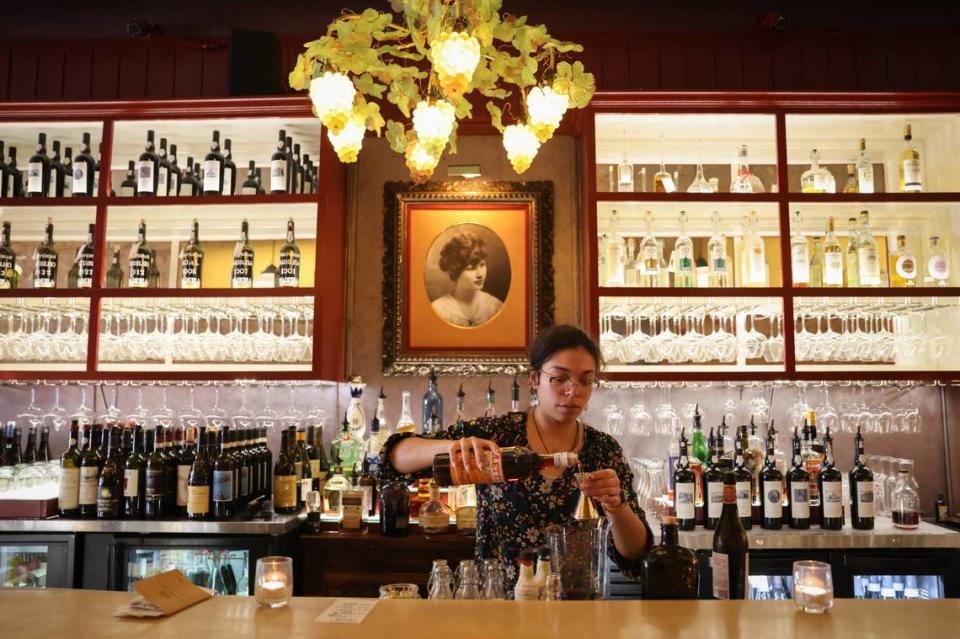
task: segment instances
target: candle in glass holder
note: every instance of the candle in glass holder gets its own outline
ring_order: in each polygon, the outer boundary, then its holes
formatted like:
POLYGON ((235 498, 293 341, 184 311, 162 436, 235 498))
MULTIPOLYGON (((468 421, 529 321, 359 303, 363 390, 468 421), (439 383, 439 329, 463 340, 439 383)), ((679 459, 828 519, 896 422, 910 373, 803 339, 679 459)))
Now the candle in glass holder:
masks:
POLYGON ((258 560, 255 587, 255 599, 259 606, 275 608, 286 606, 293 592, 292 561, 289 557, 266 557, 258 560))
POLYGON ((813 561, 799 561, 794 563, 793 569, 794 577, 794 599, 798 608, 806 612, 818 614, 826 611, 833 606, 833 593, 832 578, 829 564, 813 561))

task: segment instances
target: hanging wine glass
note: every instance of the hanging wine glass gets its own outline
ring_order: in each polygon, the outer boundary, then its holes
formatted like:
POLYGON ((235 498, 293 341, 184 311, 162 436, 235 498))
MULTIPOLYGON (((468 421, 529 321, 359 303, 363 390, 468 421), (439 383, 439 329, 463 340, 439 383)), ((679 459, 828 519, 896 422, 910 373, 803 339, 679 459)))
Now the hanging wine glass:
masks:
MULTIPOLYGON (((80 383, 80 403, 69 418, 71 421, 75 420, 80 424, 94 423, 94 411, 87 403, 87 395, 89 386, 84 383, 80 383)), ((108 420, 101 420, 105 423, 113 423, 117 420, 106 421, 108 420)), ((59 426, 54 423, 55 431, 59 431, 59 426)))
POLYGON ((179 415, 179 423, 186 431, 189 429, 199 429, 204 423, 203 413, 195 406, 195 389, 193 385, 189 386, 188 403, 186 407, 180 410, 179 415))
MULTIPOLYGON (((54 384, 54 403, 44 415, 44 420, 52 426, 55 432, 59 432, 60 428, 66 424, 68 420, 68 413, 65 408, 61 405, 61 392, 62 386, 58 384, 54 384)), ((92 416, 81 423, 85 424, 92 423, 92 416)))
POLYGON ((304 424, 304 413, 296 407, 295 394, 295 384, 291 383, 288 387, 288 400, 285 407, 280 421, 283 429, 291 427, 297 428, 304 424))
POLYGON ((616 402, 617 389, 613 388, 611 394, 610 403, 608 403, 604 409, 604 415, 605 431, 611 436, 615 438, 622 436, 624 433, 624 417, 622 412, 616 402))
POLYGON ((165 429, 169 429, 175 425, 177 421, 177 416, 173 410, 167 405, 167 393, 168 387, 165 382, 160 382, 161 402, 161 406, 150 416, 149 421, 154 428, 161 426, 165 429))
POLYGON ((253 427, 257 425, 256 417, 251 409, 247 405, 247 385, 240 381, 240 399, 241 405, 233 414, 230 418, 233 427, 240 429, 253 427))
POLYGON ((16 416, 17 421, 28 426, 30 428, 37 428, 43 424, 45 419, 44 412, 36 403, 36 385, 30 385, 30 401, 28 407, 21 413, 16 416))
POLYGON ((203 419, 205 424, 208 429, 216 431, 222 430, 230 421, 230 417, 227 411, 220 406, 221 385, 215 384, 213 387, 213 405, 205 410, 203 419))
POLYGON ((629 415, 629 430, 632 434, 644 437, 650 436, 652 432, 653 419, 643 403, 638 401, 630 408, 629 415))
POLYGON ((281 416, 279 412, 272 407, 273 389, 273 385, 269 383, 265 385, 265 402, 263 406, 256 416, 255 420, 258 427, 273 430, 277 425, 281 423, 281 416))
POLYGON ((146 427, 148 420, 148 412, 143 403, 143 386, 139 384, 136 386, 137 391, 137 404, 131 413, 127 417, 126 421, 142 427, 146 427))
POLYGON ((829 427, 832 432, 839 432, 846 430, 841 423, 839 414, 830 401, 829 385, 824 382, 823 385, 824 395, 823 402, 817 407, 816 412, 818 423, 825 428, 829 427))

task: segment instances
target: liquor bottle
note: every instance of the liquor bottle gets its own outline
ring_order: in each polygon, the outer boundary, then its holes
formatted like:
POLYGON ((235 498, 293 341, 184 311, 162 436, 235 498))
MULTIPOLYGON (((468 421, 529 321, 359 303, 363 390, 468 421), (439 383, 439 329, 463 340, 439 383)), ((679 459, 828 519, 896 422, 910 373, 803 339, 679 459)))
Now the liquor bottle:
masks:
POLYGON ((818 513, 821 505, 819 482, 819 475, 824 458, 823 454, 815 447, 815 432, 816 414, 812 410, 807 412, 803 433, 804 439, 801 454, 803 465, 809 476, 809 502, 811 506, 811 519, 815 522, 819 521, 818 513))
POLYGON ((187 479, 186 496, 186 515, 188 520, 205 520, 210 518, 210 512, 212 473, 206 445, 212 433, 201 428, 197 430, 195 446, 187 479))
POLYGON ((54 228, 52 218, 48 217, 43 240, 33 254, 34 266, 34 275, 33 288, 56 288, 58 271, 58 252, 54 246, 53 235, 54 228))
MULTIPOLYGON (((390 421, 386 414, 386 410, 385 406, 386 398, 382 385, 378 397, 378 402, 376 416, 379 422, 379 427, 381 432, 384 433, 384 441, 388 438, 391 432, 390 421)), ((461 404, 463 400, 463 395, 462 384, 458 394, 458 405, 462 408, 461 404)))
POLYGON ((138 185, 136 177, 136 163, 131 160, 128 164, 128 168, 127 173, 120 186, 120 195, 123 197, 132 197, 137 195, 138 191, 138 185))
POLYGON ((198 218, 193 218, 190 239, 184 246, 180 255, 180 287, 184 289, 200 289, 202 285, 202 272, 204 252, 199 240, 199 227, 198 218))
POLYGON ((810 287, 823 287, 823 238, 815 237, 813 240, 813 245, 810 257, 809 267, 810 283, 810 287))
POLYGON ((638 275, 638 284, 642 287, 654 287, 658 285, 660 275, 659 270, 659 245, 652 232, 653 215, 649 209, 644 215, 646 230, 640 245, 637 263, 638 275))
POLYGON ((286 240, 279 252, 278 286, 283 287, 300 287, 300 267, 301 255, 300 250, 296 243, 294 231, 294 218, 289 218, 287 224, 286 240))
POLYGON ((843 273, 844 255, 834 229, 834 219, 832 216, 827 219, 827 231, 824 239, 823 252, 823 286, 833 288, 842 287, 844 282, 843 273))
POLYGON ((3 222, 2 227, 2 235, 0 235, 0 289, 14 289, 18 287, 19 279, 19 274, 17 270, 16 258, 16 254, 13 249, 11 239, 11 222, 3 222))
POLYGON ((295 193, 294 189, 295 185, 296 162, 293 153, 293 141, 291 136, 285 137, 284 152, 287 161, 286 164, 286 193, 295 193))
POLYGON ((400 537, 405 536, 409 533, 410 507, 410 494, 406 485, 401 480, 397 479, 380 486, 379 499, 381 535, 392 537, 400 537))
POLYGON ((680 530, 693 530, 696 522, 695 504, 696 500, 696 477, 690 466, 688 455, 688 443, 682 429, 679 441, 679 456, 673 472, 674 494, 674 510, 680 530))
POLYGON ((144 151, 139 157, 136 165, 137 187, 136 196, 155 196, 158 190, 159 170, 158 172, 159 158, 155 152, 154 139, 154 130, 148 130, 147 135, 147 140, 144 151))
MULTIPOLYGON (((220 151, 220 131, 214 130, 212 136, 212 140, 209 153, 204 157, 203 174, 203 195, 219 195, 223 194, 224 184, 224 157, 220 151)), ((216 484, 214 484, 214 492, 216 492, 216 484)))
POLYGON ((906 236, 901 234, 896 236, 896 250, 891 253, 889 257, 889 270, 890 282, 892 287, 912 287, 916 286, 917 270, 916 260, 912 252, 906 248, 906 236))
POLYGON ((723 505, 723 478, 724 474, 719 465, 719 457, 713 430, 711 427, 709 435, 709 459, 707 468, 703 473, 703 491, 706 510, 704 524, 706 528, 711 530, 715 529, 719 521, 723 505))
POLYGON ((146 457, 144 453, 144 431, 140 425, 136 425, 132 431, 127 430, 125 436, 131 437, 133 448, 131 454, 127 456, 124 462, 123 504, 122 510, 124 519, 139 519, 143 517, 144 511, 144 502, 146 457))
POLYGON ((856 176, 857 192, 862 193, 870 194, 874 193, 874 176, 872 163, 866 153, 866 148, 865 139, 861 138, 859 142, 859 156, 856 165, 856 176))
POLYGON ((351 469, 359 462, 363 455, 363 442, 351 431, 349 422, 345 415, 340 433, 336 439, 331 443, 331 463, 343 466, 345 468, 351 469))
POLYGON ((782 527, 783 514, 782 510, 783 504, 783 477, 781 471, 777 468, 774 447, 774 438, 772 432, 767 435, 765 463, 759 477, 759 481, 762 504, 762 525, 763 529, 778 530, 782 527))
POLYGON ((511 385, 511 405, 510 412, 520 412, 520 387, 516 374, 511 385))
POLYGON ((123 489, 124 470, 119 458, 120 451, 119 428, 110 428, 108 435, 108 452, 103 464, 99 479, 96 504, 97 512, 97 519, 108 520, 120 518, 123 489))
POLYGON ((237 172, 237 168, 232 158, 232 139, 226 138, 224 142, 223 173, 223 187, 222 194, 226 196, 230 196, 234 195, 236 188, 237 172))
POLYGON ((629 162, 626 153, 626 148, 625 146, 622 160, 617 167, 617 192, 634 192, 634 165, 629 162))
POLYGON ((895 527, 905 529, 915 529, 919 526, 920 518, 919 493, 918 485, 912 474, 912 461, 900 461, 898 468, 898 477, 891 498, 891 517, 895 527))
POLYGON ((724 505, 720 520, 713 535, 711 564, 712 568, 713 599, 745 599, 747 594, 748 570, 748 539, 742 523, 743 519, 738 508, 738 491, 734 474, 726 473, 724 480, 724 505))
POLYGON ((726 251, 726 239, 720 228, 720 217, 718 211, 714 211, 711 216, 713 231, 708 244, 708 263, 709 287, 725 288, 729 285, 727 256, 726 251))
POLYGON ((625 276, 626 252, 624 241, 618 230, 619 221, 617 210, 612 210, 610 216, 610 232, 605 241, 606 286, 623 285, 625 276))
POLYGON ((805 288, 810 286, 810 268, 811 256, 808 247, 807 241, 800 229, 802 223, 801 212, 798 210, 794 212, 793 219, 791 226, 791 268, 792 272, 793 286, 797 288, 805 288))
POLYGON ((769 281, 764 242, 757 230, 758 218, 756 211, 751 211, 748 220, 743 245, 746 273, 745 284, 750 287, 766 287, 769 281))
POLYGON ((324 489, 325 511, 333 513, 340 513, 342 505, 342 499, 343 491, 351 489, 351 484, 344 474, 344 467, 337 463, 334 467, 333 474, 325 484, 324 489))
POLYGON ((686 231, 687 216, 686 211, 681 211, 679 215, 679 235, 676 241, 671 258, 671 270, 674 275, 674 286, 680 288, 691 288, 696 286, 696 280, 694 262, 694 250, 692 241, 686 231))
POLYGON ((450 523, 451 509, 445 503, 440 500, 440 492, 438 484, 432 479, 429 484, 429 499, 420 507, 419 514, 419 524, 424 533, 428 535, 436 535, 449 533, 450 523))
MULTIPOLYGON (((182 517, 187 514, 187 507, 189 496, 189 478, 191 470, 196 458, 196 445, 197 429, 193 427, 187 427, 185 434, 186 440, 176 456, 176 487, 174 512, 178 516, 182 517)), ((177 434, 178 438, 180 434, 179 428, 177 434)))
POLYGON ((854 465, 849 474, 850 506, 851 525, 854 529, 865 530, 870 530, 874 529, 875 513, 874 477, 872 472, 865 464, 863 438, 858 424, 855 440, 855 458, 854 465))
POLYGON ((230 441, 232 431, 223 430, 221 434, 220 454, 212 461, 212 518, 217 519, 229 519, 234 514, 235 492, 235 465, 231 454, 230 441))
MULTIPOLYGON (((58 503, 59 516, 66 518, 76 518, 80 516, 79 503, 79 495, 81 460, 81 456, 78 446, 79 426, 77 420, 73 420, 70 427, 68 448, 62 455, 60 459, 60 466, 61 470, 59 482, 58 503)), ((4 452, 0 446, 0 462, 3 462, 4 452)))
POLYGON ((150 283, 150 273, 154 254, 146 239, 146 229, 145 220, 141 219, 138 228, 137 240, 131 248, 128 264, 129 279, 127 285, 131 288, 148 288, 150 283))
POLYGON ((168 190, 168 196, 172 197, 176 197, 180 195, 180 191, 182 180, 182 172, 177 163, 177 144, 170 144, 169 161, 168 190))
MULTIPOLYGON (((668 515, 662 518, 660 544, 652 547, 642 560, 640 573, 644 599, 656 600, 669 599, 698 599, 698 562, 694 551, 679 545, 677 521, 675 517, 668 515)), ((721 489, 720 500, 721 508, 723 498, 721 489)))
POLYGON ((663 136, 661 135, 659 139, 660 157, 660 162, 659 171, 653 176, 654 192, 659 193, 672 193, 677 191, 677 186, 670 173, 666 171, 664 162, 663 145, 663 136))
POLYGON ((801 449, 801 442, 799 434, 795 428, 792 443, 792 466, 786 477, 788 494, 789 495, 785 517, 791 529, 805 530, 810 528, 810 475, 805 469, 801 449))
POLYGON ((124 274, 120 262, 120 251, 115 249, 110 266, 105 276, 105 288, 124 288, 124 274))
POLYGON ((271 155, 270 184, 271 193, 275 194, 286 193, 288 180, 287 175, 287 157, 284 151, 286 136, 285 130, 280 130, 277 146, 277 150, 271 155))
POLYGON ((162 197, 167 197, 169 193, 170 181, 170 163, 167 154, 167 139, 161 136, 159 145, 157 171, 157 196, 162 197))
POLYGON ((5 182, 3 197, 23 197, 23 178, 22 173, 17 167, 17 147, 9 147, 9 160, 6 167, 5 182))
POLYGON ((626 237, 625 268, 625 285, 629 287, 634 287, 638 286, 638 281, 637 242, 637 238, 633 237, 626 237))
POLYGON ((259 184, 256 177, 256 170, 255 161, 252 159, 249 163, 248 173, 247 177, 241 186, 241 195, 255 195, 259 193, 259 184))
POLYGON ((435 370, 431 369, 428 383, 428 387, 423 396, 422 401, 422 429, 424 434, 428 435, 432 433, 431 416, 434 415, 442 426, 443 420, 443 399, 438 390, 437 385, 437 378, 435 370))
POLYGON ((52 152, 49 161, 49 181, 46 193, 48 197, 62 197, 64 185, 64 169, 60 159, 61 141, 52 141, 52 152))
POLYGON ((273 470, 273 500, 275 512, 279 514, 291 514, 297 512, 297 479, 294 459, 291 455, 292 444, 290 431, 281 431, 281 448, 273 470))
POLYGON ((396 433, 412 433, 416 431, 416 425, 412 417, 411 406, 411 395, 409 391, 403 391, 401 396, 402 402, 401 414, 398 420, 396 433))
POLYGON ((748 161, 748 150, 746 145, 741 145, 738 150, 738 164, 736 174, 731 183, 731 193, 764 193, 765 189, 761 180, 752 173, 748 161))
POLYGON ((949 509, 943 493, 939 493, 934 503, 935 523, 944 523, 949 517, 949 509))
POLYGON ((188 196, 196 196, 200 194, 202 190, 202 184, 195 169, 196 165, 193 160, 193 156, 188 156, 186 168, 183 173, 181 181, 181 195, 188 196))
POLYGON ((97 195, 94 189, 94 179, 96 162, 92 156, 90 147, 91 137, 90 133, 86 132, 82 136, 82 141, 79 152, 72 160, 72 195, 75 197, 87 197, 97 195))
POLYGON ((883 285, 880 266, 879 249, 869 225, 869 214, 868 210, 861 210, 859 219, 860 231, 857 244, 857 260, 859 271, 858 283, 862 287, 879 287, 883 285))
POLYGON ((834 466, 833 441, 828 427, 823 441, 825 452, 824 460, 819 475, 818 480, 821 505, 821 515, 820 522, 821 528, 828 530, 840 530, 843 526, 842 483, 842 473, 834 466))
POLYGON ((306 508, 306 503, 307 493, 312 490, 313 480, 311 461, 307 449, 306 430, 301 426, 296 429, 297 446, 296 451, 299 467, 299 478, 300 484, 298 492, 298 505, 302 508, 306 508))
POLYGON ((734 467, 732 473, 734 480, 736 503, 742 527, 747 530, 752 529, 752 515, 753 473, 747 468, 745 452, 747 445, 746 438, 742 430, 734 439, 734 467))
POLYGON ((91 288, 93 281, 94 257, 95 250, 94 245, 95 224, 88 224, 88 234, 86 243, 80 248, 77 254, 76 264, 77 268, 77 275, 76 288, 91 288))
POLYGON ((699 404, 696 404, 693 416, 691 451, 692 455, 700 464, 705 465, 709 463, 710 459, 710 454, 707 446, 707 442, 704 437, 702 427, 702 416, 699 410, 699 404))
POLYGON ((949 263, 945 253, 940 246, 940 240, 939 236, 932 236, 928 238, 927 263, 926 273, 924 277, 924 284, 928 286, 938 286, 942 287, 946 286, 949 278, 949 263))
POLYGON ((233 253, 233 263, 231 281, 231 288, 252 288, 253 282, 254 249, 249 242, 249 228, 248 221, 244 219, 241 225, 241 232, 239 240, 236 242, 233 253))
POLYGON ((899 156, 898 168, 899 180, 900 192, 923 192, 923 187, 921 169, 921 158, 919 150, 912 144, 912 128, 910 124, 905 125, 904 142, 904 147, 899 156))
POLYGON ((544 468, 566 469, 579 463, 576 453, 563 452, 546 455, 541 455, 523 447, 501 447, 501 457, 484 460, 480 471, 467 477, 462 468, 451 465, 449 454, 445 453, 435 455, 433 463, 433 477, 439 486, 447 486, 465 484, 487 484, 521 480, 544 468))
MULTIPOLYGON (((98 155, 94 167, 94 182, 92 195, 98 196, 100 193, 100 173, 102 153, 102 142, 98 144, 98 155)), ((108 187, 107 190, 107 195, 115 195, 112 188, 108 187)))
POLYGON ((819 162, 819 154, 816 148, 810 152, 811 167, 801 175, 801 184, 802 192, 807 193, 836 193, 836 188, 835 180, 832 175, 827 169, 820 167, 819 162))
POLYGON ((50 180, 50 161, 46 151, 46 133, 39 133, 37 146, 34 154, 30 159, 28 164, 27 183, 27 197, 42 197, 48 195, 50 180))
POLYGON ((65 147, 63 163, 63 197, 72 197, 73 167, 73 151, 72 147, 65 147))
POLYGON ((377 484, 376 479, 371 472, 370 458, 364 458, 360 468, 359 475, 355 475, 357 478, 357 484, 363 494, 363 514, 370 517, 375 517, 378 502, 377 493, 377 484))
POLYGON ((164 505, 166 470, 166 459, 162 451, 162 428, 158 427, 146 431, 146 446, 151 451, 146 460, 145 471, 143 510, 145 519, 158 519, 163 516, 165 504, 164 505))
POLYGON ((80 462, 78 501, 80 518, 85 519, 96 519, 97 488, 99 477, 101 457, 93 437, 94 426, 88 425, 85 429, 86 439, 80 462))

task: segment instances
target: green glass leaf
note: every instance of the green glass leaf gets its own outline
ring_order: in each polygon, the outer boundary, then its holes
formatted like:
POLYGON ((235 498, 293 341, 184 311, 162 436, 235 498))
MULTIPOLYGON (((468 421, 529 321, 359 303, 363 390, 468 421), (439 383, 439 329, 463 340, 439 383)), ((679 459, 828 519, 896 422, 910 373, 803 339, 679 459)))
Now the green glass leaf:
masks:
POLYGON ((381 99, 388 86, 379 83, 374 80, 370 73, 364 73, 360 75, 353 77, 353 83, 357 90, 368 95, 381 99))
POLYGON ((572 108, 584 108, 592 98, 596 89, 594 75, 585 72, 583 65, 579 60, 573 64, 562 62, 556 66, 556 78, 553 86, 555 90, 567 94, 572 108))
POLYGON ((392 150, 397 153, 404 154, 407 144, 406 129, 402 123, 391 120, 386 123, 386 138, 392 150))
POLYGON ((496 104, 491 101, 487 101, 486 107, 491 117, 491 124, 502 134, 504 131, 504 126, 502 122, 502 111, 496 104))

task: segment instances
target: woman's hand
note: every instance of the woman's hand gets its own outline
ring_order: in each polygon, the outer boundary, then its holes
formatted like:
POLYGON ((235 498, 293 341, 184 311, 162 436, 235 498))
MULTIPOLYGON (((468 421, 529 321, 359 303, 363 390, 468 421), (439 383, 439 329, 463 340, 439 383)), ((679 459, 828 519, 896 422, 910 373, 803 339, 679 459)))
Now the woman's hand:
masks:
POLYGON ((457 440, 451 441, 448 448, 451 461, 451 476, 456 484, 483 483, 488 483, 487 474, 483 469, 482 461, 487 451, 492 458, 497 458, 501 455, 499 446, 494 441, 473 437, 467 437, 457 440))
POLYGON ((611 468, 581 474, 580 489, 588 496, 596 500, 606 510, 618 509, 623 503, 622 498, 621 485, 618 475, 611 468))

